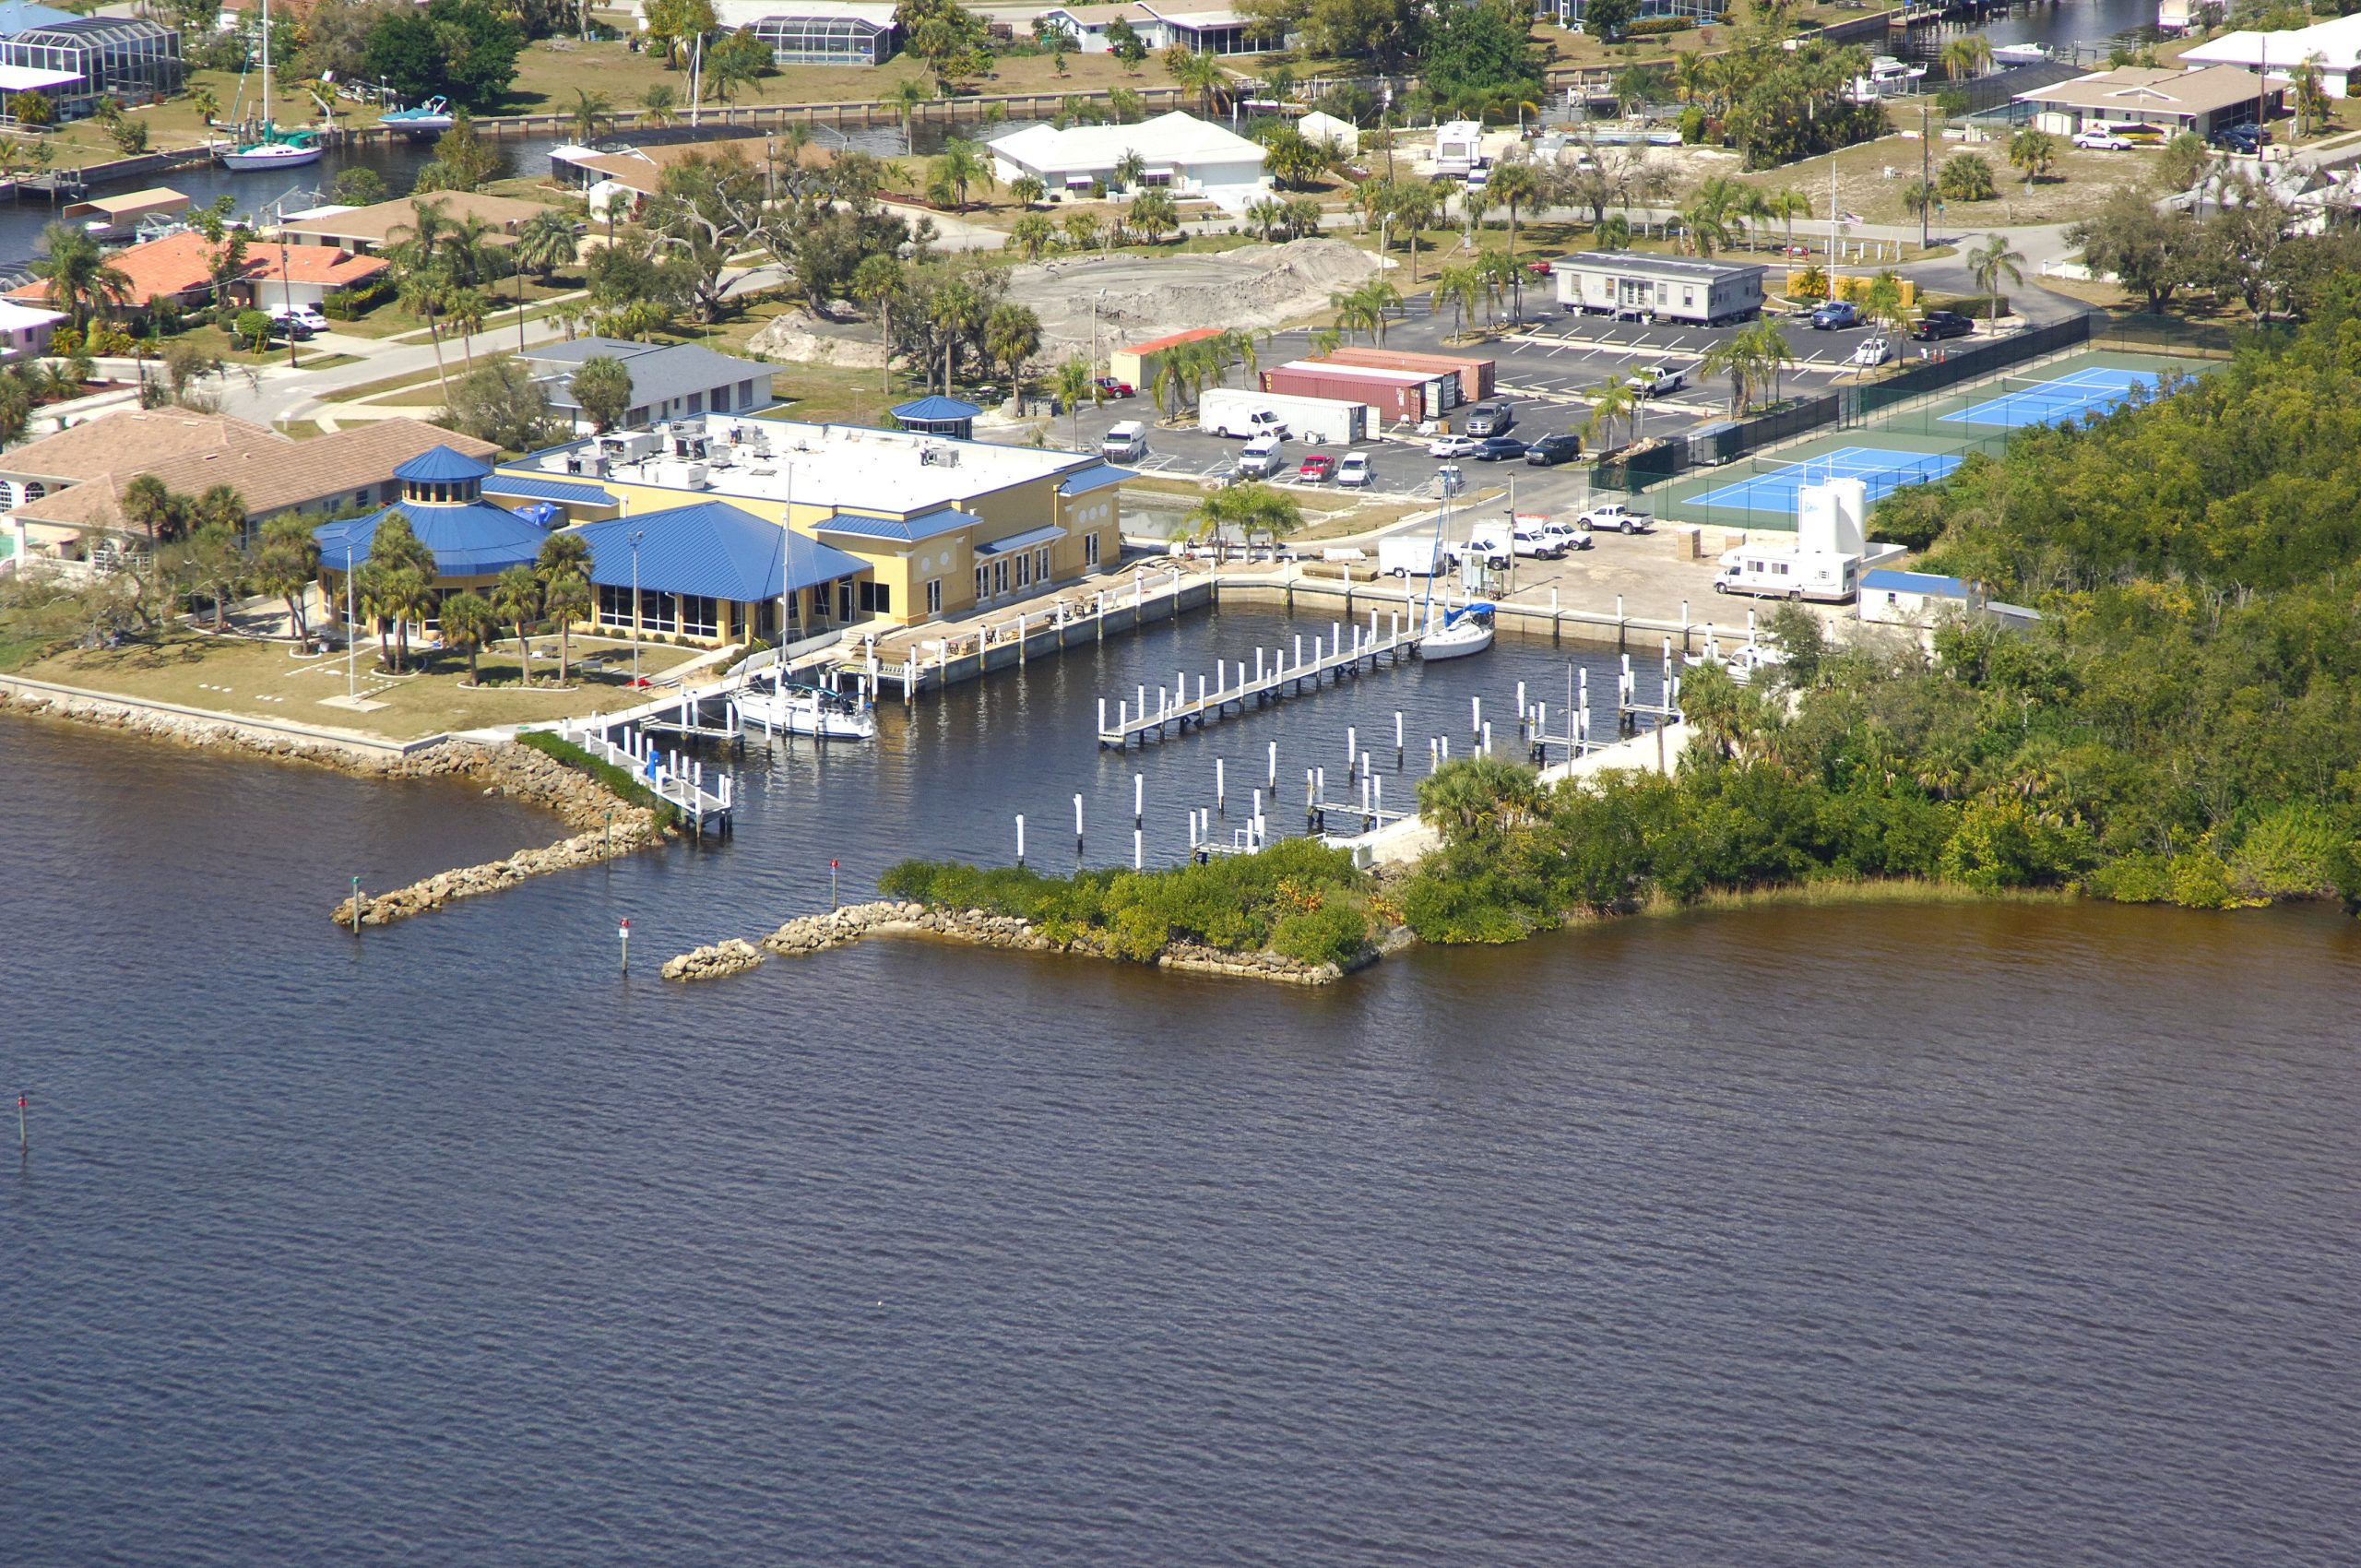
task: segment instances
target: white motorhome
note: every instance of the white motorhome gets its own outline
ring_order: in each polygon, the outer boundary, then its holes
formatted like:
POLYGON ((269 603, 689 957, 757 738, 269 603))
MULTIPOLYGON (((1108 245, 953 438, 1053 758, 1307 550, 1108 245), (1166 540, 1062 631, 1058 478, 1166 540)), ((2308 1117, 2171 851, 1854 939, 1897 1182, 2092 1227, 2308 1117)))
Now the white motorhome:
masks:
POLYGON ((1839 603, 1852 599, 1857 590, 1860 562, 1857 556, 1805 551, 1791 546, 1772 548, 1748 546, 1724 553, 1714 583, 1714 591, 1839 603))

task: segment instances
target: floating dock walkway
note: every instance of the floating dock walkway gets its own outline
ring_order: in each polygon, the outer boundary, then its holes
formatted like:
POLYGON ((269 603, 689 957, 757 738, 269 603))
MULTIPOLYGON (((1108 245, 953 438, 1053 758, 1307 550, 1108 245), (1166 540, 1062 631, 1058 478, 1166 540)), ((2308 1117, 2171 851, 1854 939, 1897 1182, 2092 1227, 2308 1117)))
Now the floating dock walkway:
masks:
POLYGON ((1174 686, 1158 688, 1154 707, 1148 706, 1146 687, 1139 686, 1133 698, 1117 698, 1111 725, 1107 697, 1098 702, 1097 739, 1100 748, 1127 749, 1135 738, 1144 744, 1151 733, 1159 740, 1249 710, 1319 686, 1323 681, 1360 674, 1364 665, 1373 672, 1384 659, 1397 662, 1418 650, 1424 633, 1406 630, 1398 612, 1382 632, 1378 611, 1371 610, 1367 627, 1333 622, 1329 637, 1313 636, 1308 654, 1300 633, 1295 636, 1292 649, 1256 647, 1252 671, 1242 658, 1233 670, 1227 660, 1217 661, 1210 688, 1203 672, 1196 677, 1194 696, 1190 695, 1186 671, 1176 672, 1174 686))

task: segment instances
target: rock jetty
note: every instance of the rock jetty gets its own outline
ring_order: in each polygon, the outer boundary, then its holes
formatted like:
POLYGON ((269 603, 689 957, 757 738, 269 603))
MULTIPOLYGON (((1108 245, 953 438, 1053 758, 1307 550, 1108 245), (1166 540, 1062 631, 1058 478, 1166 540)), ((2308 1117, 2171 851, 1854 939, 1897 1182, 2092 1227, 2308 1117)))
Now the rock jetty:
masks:
MULTIPOLYGON (((487 790, 554 812, 570 826, 587 829, 546 847, 523 849, 501 860, 440 873, 395 891, 362 897, 359 922, 364 927, 389 924, 464 898, 504 890, 531 876, 593 864, 666 842, 667 835, 650 810, 630 803, 591 778, 529 747, 504 744, 445 747, 401 760, 413 765, 438 758, 443 766, 401 775, 462 774, 485 784, 487 790)), ((349 897, 335 907, 332 918, 348 928, 353 924, 353 900, 349 897)))
MULTIPOLYGON (((762 940, 762 947, 784 956, 811 955, 879 935, 919 936, 1006 949, 1114 959, 1121 957, 1089 938, 1064 940, 1046 934, 1023 919, 976 909, 942 909, 909 901, 880 900, 791 920, 762 940)), ((1187 943, 1173 943, 1156 960, 1156 967, 1178 971, 1212 974, 1302 985, 1325 985, 1341 979, 1344 971, 1334 965, 1309 965, 1270 952, 1231 952, 1187 943)))
POLYGON ((753 968, 765 961, 764 953, 743 939, 730 938, 679 956, 666 962, 661 970, 662 978, 671 980, 691 981, 718 979, 753 968))

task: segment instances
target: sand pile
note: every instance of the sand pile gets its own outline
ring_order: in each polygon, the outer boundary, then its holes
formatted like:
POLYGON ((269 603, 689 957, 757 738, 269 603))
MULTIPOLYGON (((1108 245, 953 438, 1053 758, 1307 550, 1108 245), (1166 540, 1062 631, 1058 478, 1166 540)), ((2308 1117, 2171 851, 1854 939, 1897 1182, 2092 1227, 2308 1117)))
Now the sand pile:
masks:
POLYGON ((1010 297, 1033 308, 1043 324, 1044 357, 1055 359, 1073 347, 1090 351, 1096 303, 1099 351, 1133 341, 1204 327, 1275 327, 1326 309, 1331 292, 1356 285, 1379 270, 1376 259, 1340 239, 1311 238, 1278 245, 1254 245, 1220 255, 1062 258, 1018 267, 1011 274, 1010 297))

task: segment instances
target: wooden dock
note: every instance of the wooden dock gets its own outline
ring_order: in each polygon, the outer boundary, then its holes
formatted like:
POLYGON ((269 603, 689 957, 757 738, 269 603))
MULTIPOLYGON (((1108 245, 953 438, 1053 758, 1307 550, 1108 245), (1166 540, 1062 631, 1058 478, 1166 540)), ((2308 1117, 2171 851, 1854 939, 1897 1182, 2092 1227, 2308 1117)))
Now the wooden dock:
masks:
POLYGON ((559 738, 632 775, 635 780, 673 806, 701 838, 709 826, 718 837, 733 832, 737 791, 732 775, 716 770, 708 790, 702 761, 682 758, 677 752, 668 753, 654 744, 645 732, 623 727, 620 742, 609 739, 606 727, 565 720, 556 727, 559 738))
POLYGON ((1319 687, 1320 683, 1378 669, 1382 660, 1397 661, 1416 652, 1425 633, 1406 629, 1398 612, 1382 630, 1374 609, 1366 627, 1334 622, 1327 639, 1314 634, 1309 651, 1299 633, 1291 648, 1256 649, 1252 668, 1241 658, 1233 670, 1227 660, 1218 661, 1209 688, 1205 675, 1196 676, 1194 695, 1190 695, 1186 672, 1176 672, 1174 685, 1158 688, 1153 707, 1142 684, 1132 698, 1117 698, 1110 725, 1108 698, 1099 698, 1097 738, 1100 748, 1127 749, 1135 739, 1144 743, 1152 733, 1158 740, 1214 722, 1319 687))

